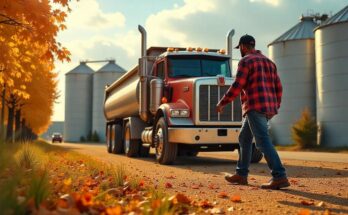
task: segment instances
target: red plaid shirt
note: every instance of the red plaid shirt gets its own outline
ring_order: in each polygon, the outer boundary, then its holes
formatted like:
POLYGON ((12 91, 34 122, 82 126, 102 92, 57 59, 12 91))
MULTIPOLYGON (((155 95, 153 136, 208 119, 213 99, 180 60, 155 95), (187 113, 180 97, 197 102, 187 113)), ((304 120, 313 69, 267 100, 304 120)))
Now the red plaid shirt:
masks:
POLYGON ((254 51, 241 59, 238 65, 238 69, 235 81, 220 101, 219 104, 223 106, 232 101, 241 93, 241 98, 243 117, 249 110, 254 110, 265 114, 269 118, 273 117, 277 113, 280 106, 282 93, 282 86, 277 71, 276 65, 259 51, 254 51))

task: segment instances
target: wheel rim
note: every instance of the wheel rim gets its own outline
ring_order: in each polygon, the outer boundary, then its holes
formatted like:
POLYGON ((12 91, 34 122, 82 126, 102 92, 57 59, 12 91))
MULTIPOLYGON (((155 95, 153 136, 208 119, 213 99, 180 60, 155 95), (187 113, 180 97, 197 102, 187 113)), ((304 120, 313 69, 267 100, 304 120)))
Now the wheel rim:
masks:
POLYGON ((158 137, 158 143, 156 147, 156 156, 158 160, 161 156, 163 151, 164 144, 163 137, 163 130, 160 126, 157 131, 156 134, 158 137))
POLYGON ((124 149, 125 153, 128 153, 130 145, 130 137, 129 128, 127 128, 125 133, 124 142, 124 149))

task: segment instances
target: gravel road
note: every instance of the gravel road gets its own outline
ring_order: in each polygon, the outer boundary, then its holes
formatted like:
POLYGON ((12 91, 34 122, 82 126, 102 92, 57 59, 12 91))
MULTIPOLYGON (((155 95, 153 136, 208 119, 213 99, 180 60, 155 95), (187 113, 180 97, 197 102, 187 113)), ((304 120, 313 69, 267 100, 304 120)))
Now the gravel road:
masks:
POLYGON ((225 172, 233 173, 235 168, 238 156, 237 152, 201 152, 196 158, 186 157, 179 157, 175 165, 165 166, 156 164, 153 152, 149 158, 129 158, 123 155, 107 154, 105 145, 91 144, 65 143, 56 145, 85 154, 114 165, 120 164, 125 165, 128 171, 156 187, 162 188, 169 194, 180 192, 199 202, 205 200, 215 203, 217 208, 223 209, 228 214, 297 214, 303 209, 310 209, 312 214, 323 214, 327 208, 333 214, 348 214, 348 154, 338 153, 292 152, 280 152, 280 156, 287 171, 292 186, 288 189, 279 191, 270 191, 258 189, 260 185, 270 179, 270 174, 264 159, 258 164, 252 164, 250 169, 249 186, 243 186, 231 185, 224 181, 223 177, 225 172), (230 198, 219 198, 220 192, 226 192, 229 197, 237 195, 241 197, 242 203, 231 202, 230 198), (173 188, 165 188, 165 183, 170 183, 173 188))

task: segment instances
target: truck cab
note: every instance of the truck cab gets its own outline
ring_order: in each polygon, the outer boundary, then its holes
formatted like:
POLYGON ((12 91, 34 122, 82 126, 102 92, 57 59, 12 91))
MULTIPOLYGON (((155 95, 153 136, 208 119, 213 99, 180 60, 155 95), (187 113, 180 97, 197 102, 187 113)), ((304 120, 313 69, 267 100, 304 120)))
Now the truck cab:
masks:
MULTIPOLYGON (((166 122, 168 141, 172 144, 177 144, 178 155, 195 155, 200 151, 218 151, 233 150, 238 148, 238 137, 242 120, 240 100, 238 99, 227 105, 224 112, 220 114, 216 112, 215 106, 229 88, 233 81, 230 68, 230 57, 226 55, 223 51, 215 50, 190 49, 168 48, 165 52, 160 55, 155 62, 151 73, 155 80, 160 79, 163 84, 163 95, 161 99, 161 103, 156 112, 156 121, 162 116, 166 122)), ((156 134, 159 138, 154 139, 163 139, 163 130, 154 128, 156 134)), ((152 51, 150 47, 149 52, 152 51)))

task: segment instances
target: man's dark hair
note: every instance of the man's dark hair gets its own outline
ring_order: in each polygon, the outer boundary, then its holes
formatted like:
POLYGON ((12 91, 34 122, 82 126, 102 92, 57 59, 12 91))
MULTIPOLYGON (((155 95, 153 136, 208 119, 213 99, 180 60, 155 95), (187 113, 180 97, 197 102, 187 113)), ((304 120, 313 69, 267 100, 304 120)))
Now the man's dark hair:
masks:
POLYGON ((249 50, 251 50, 255 48, 255 45, 253 44, 243 44, 243 46, 244 46, 249 50))

